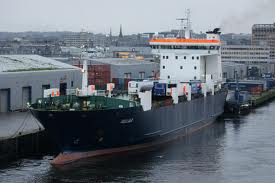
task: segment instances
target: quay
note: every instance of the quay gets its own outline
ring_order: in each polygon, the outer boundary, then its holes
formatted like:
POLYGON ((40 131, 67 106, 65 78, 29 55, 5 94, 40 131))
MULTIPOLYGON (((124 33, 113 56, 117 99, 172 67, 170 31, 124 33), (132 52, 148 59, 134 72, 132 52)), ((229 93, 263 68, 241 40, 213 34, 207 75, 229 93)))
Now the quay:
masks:
POLYGON ((38 154, 42 152, 50 152, 51 147, 47 136, 42 125, 28 112, 11 112, 9 113, 0 113, 0 161, 6 161, 13 160, 20 157, 24 157, 30 155, 38 154))
POLYGON ((275 98, 275 89, 271 89, 271 90, 266 91, 257 96, 254 96, 252 97, 250 103, 251 101, 251 106, 254 107, 254 108, 259 106, 270 100, 275 98))

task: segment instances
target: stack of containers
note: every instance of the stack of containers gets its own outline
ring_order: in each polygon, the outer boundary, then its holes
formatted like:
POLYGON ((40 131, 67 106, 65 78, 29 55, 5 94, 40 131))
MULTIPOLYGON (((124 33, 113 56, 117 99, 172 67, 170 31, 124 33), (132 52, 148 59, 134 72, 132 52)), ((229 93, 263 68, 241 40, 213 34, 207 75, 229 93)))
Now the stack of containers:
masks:
MULTIPOLYGON (((108 83, 110 83, 111 72, 110 65, 106 64, 89 64, 88 67, 88 85, 95 85, 97 90, 99 89, 102 90, 106 89, 107 82, 108 83)), ((74 66, 76 66, 82 68, 83 66, 84 65, 78 64, 74 66)))

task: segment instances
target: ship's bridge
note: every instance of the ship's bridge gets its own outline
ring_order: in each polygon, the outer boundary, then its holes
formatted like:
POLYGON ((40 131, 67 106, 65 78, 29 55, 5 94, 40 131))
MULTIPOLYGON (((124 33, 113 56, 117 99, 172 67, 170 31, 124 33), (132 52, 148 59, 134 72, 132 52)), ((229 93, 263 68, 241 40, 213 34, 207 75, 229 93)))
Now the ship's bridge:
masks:
POLYGON ((160 79, 176 80, 182 82, 188 82, 191 80, 199 80, 207 82, 207 75, 214 82, 222 82, 221 60, 220 55, 221 51, 220 46, 221 46, 221 42, 218 34, 207 34, 207 39, 201 39, 169 38, 157 38, 150 40, 150 45, 152 49, 152 53, 159 56, 161 68, 160 69, 160 79))
POLYGON ((221 44, 220 40, 216 40, 200 39, 193 39, 175 38, 158 38, 150 40, 150 45, 152 49, 183 49, 202 50, 219 50, 220 48, 220 44, 221 44))

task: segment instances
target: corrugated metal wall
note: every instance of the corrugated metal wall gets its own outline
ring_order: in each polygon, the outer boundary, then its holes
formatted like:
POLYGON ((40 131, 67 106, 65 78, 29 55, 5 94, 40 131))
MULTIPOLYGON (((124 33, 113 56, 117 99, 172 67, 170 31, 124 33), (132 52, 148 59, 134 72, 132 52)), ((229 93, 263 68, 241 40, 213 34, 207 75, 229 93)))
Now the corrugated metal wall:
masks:
MULTIPOLYGON (((43 89, 45 89, 45 86, 52 88, 60 88, 60 83, 66 83, 68 89, 81 88, 82 78, 82 74, 80 70, 76 69, 67 69, 62 70, 43 71, 29 72, 22 72, 4 73, 0 73, 0 90, 9 89, 10 93, 10 98, 9 102, 10 110, 14 111, 15 110, 19 110, 26 107, 26 103, 30 100, 33 102, 35 102, 37 98, 42 98, 43 94, 43 89), (28 89, 23 87, 30 87, 28 89), (73 82, 73 87, 72 85, 73 82)), ((4 104, 7 102, 4 102, 3 107, 4 109, 4 104)), ((3 101, 4 99, 0 100, 3 101)), ((5 111, 7 110, 2 110, 5 111)))

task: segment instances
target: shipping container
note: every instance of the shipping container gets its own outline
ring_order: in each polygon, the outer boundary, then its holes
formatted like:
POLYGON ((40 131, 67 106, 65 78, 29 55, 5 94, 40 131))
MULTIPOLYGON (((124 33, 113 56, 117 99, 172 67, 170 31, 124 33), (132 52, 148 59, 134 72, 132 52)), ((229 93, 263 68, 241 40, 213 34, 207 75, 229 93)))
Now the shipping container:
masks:
POLYGON ((195 80, 197 81, 194 80, 192 81, 190 81, 191 91, 192 94, 198 94, 202 92, 202 90, 201 81, 195 80))
POLYGON ((266 85, 267 89, 271 89, 275 88, 275 80, 271 79, 267 79, 269 80, 266 80, 266 85))
MULTIPOLYGON (((239 90, 242 91, 249 91, 249 92, 254 88, 261 88, 261 90, 264 90, 265 89, 265 85, 264 82, 260 83, 259 82, 255 83, 257 82, 253 83, 252 82, 250 83, 241 82, 237 85, 239 85, 239 90)), ((231 83, 226 83, 225 86, 227 88, 230 90, 236 90, 237 84, 236 82, 229 82, 231 83)))
POLYGON ((154 85, 153 92, 154 96, 166 96, 166 92, 167 84, 165 83, 155 83, 154 85))
MULTIPOLYGON (((98 65, 88 65, 88 84, 91 85, 99 85, 99 88, 101 88, 108 83, 110 83, 110 78, 111 74, 110 65, 104 64, 100 64, 98 65)), ((83 67, 82 64, 78 64, 74 66, 76 66, 81 68, 83 67)))
POLYGON ((124 90, 128 90, 128 83, 132 80, 130 79, 124 79, 124 90))
POLYGON ((273 75, 272 73, 266 73, 262 74, 262 77, 266 79, 270 79, 274 76, 273 75))

